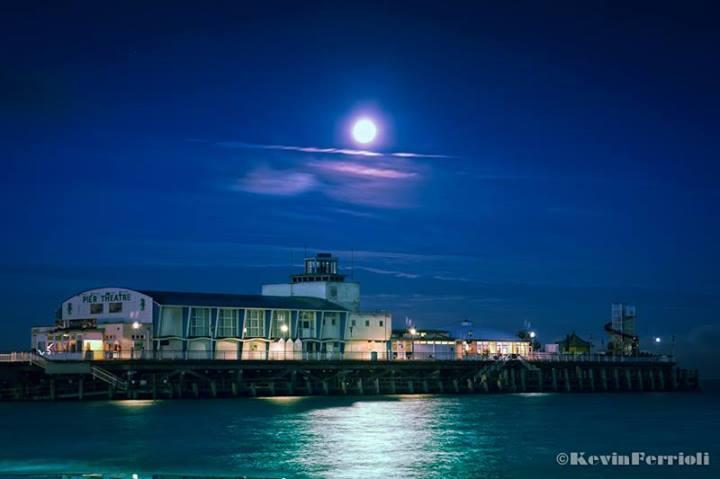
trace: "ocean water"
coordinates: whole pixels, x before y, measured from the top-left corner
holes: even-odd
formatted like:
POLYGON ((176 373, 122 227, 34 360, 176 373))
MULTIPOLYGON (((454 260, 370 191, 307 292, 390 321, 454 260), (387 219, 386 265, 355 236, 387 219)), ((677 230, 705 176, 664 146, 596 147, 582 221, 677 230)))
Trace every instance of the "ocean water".
POLYGON ((713 392, 693 393, 603 394, 545 394, 274 398, 247 398, 216 400, 19 403, 0 403, 0 476, 38 475, 53 477, 63 474, 99 473, 109 477, 140 479, 152 475, 280 477, 293 478, 434 478, 621 477, 719 477, 720 449, 720 394, 713 392), (560 466, 555 460, 559 452, 595 454, 643 452, 650 454, 710 452, 711 466, 560 466))

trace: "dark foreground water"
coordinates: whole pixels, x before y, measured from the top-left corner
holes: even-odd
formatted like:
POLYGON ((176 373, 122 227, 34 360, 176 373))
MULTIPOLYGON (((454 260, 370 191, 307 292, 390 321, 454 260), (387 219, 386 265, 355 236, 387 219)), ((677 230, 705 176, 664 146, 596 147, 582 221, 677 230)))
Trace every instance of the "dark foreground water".
POLYGON ((393 396, 369 398, 332 397, 214 400, 38 403, 0 403, 0 475, 84 473, 103 473, 107 476, 141 479, 150 474, 217 476, 354 478, 417 478, 640 477, 718 477, 719 467, 598 467, 557 465, 556 457, 559 452, 585 451, 590 454, 630 453, 637 450, 652 454, 710 452, 711 462, 720 460, 720 395, 713 392, 691 394, 529 394, 478 396, 393 396))

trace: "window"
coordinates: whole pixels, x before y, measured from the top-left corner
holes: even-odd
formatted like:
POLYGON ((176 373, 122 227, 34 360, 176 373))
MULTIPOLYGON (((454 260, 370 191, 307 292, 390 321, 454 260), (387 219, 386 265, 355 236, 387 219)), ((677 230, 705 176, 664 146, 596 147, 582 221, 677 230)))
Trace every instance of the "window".
POLYGON ((384 327, 384 322, 385 321, 381 320, 379 322, 379 327, 384 327))
POLYGON ((210 312, 209 308, 193 308, 191 312, 189 336, 210 336, 210 312))
POLYGON ((237 322, 236 320, 237 310, 229 309, 220 309, 219 312, 217 334, 218 337, 232 337, 237 336, 237 322))
POLYGON ((265 311, 256 309, 246 309, 245 333, 247 337, 262 337, 265 335, 264 330, 264 322, 265 311))
POLYGON ((109 313, 118 313, 122 312, 122 303, 116 302, 112 303, 109 303, 109 313))
POLYGON ((365 321, 365 326, 368 327, 370 326, 370 321, 368 320, 365 321))
POLYGON ((93 314, 102 314, 104 310, 103 306, 105 306, 101 303, 95 303, 90 305, 90 313, 93 314))
POLYGON ((356 326, 356 320, 352 319, 354 320, 351 320, 351 326, 354 327, 356 326))
POLYGON ((271 332, 270 336, 273 338, 286 338, 290 337, 290 311, 278 310, 280 311, 273 311, 272 316, 271 328, 271 332))

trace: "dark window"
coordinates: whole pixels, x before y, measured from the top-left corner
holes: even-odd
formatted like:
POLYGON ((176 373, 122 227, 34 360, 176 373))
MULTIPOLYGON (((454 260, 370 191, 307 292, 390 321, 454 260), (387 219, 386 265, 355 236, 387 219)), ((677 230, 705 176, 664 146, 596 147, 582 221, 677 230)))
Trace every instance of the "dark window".
POLYGON ((331 320, 331 325, 334 326, 336 325, 336 320, 334 319, 331 320))
POLYGON ((118 313, 122 312, 122 303, 116 302, 114 303, 109 303, 109 313, 118 313))
POLYGON ((303 321, 303 328, 305 329, 309 329, 310 327, 310 322, 308 321, 303 321))
POLYGON ((382 320, 379 321, 379 326, 382 327, 384 326, 384 321, 382 320))
POLYGON ((90 313, 93 314, 99 314, 103 313, 104 308, 102 307, 105 306, 101 303, 90 304, 90 313))
POLYGON ((368 320, 365 321, 365 326, 368 327, 370 326, 370 321, 368 320))

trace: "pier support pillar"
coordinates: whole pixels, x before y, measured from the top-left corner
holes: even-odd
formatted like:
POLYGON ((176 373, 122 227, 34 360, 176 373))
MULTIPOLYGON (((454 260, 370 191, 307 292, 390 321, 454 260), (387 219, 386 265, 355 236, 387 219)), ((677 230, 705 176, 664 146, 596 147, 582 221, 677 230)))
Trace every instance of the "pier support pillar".
POLYGON ((257 395, 257 389, 255 384, 253 383, 251 383, 249 387, 251 395, 254 397, 258 396, 257 395))
POLYGON ((217 396, 217 385, 215 381, 214 380, 210 382, 211 396, 214 398, 218 397, 217 396))
POLYGON ((56 388, 55 379, 53 378, 51 379, 50 380, 50 399, 54 401, 56 398, 56 388))
POLYGON ((411 379, 409 382, 408 380, 407 388, 409 393, 412 394, 415 392, 414 387, 413 381, 411 379))
POLYGON ((526 369, 521 369, 520 372, 520 376, 521 390, 522 392, 526 392, 526 369))
POLYGON ((307 394, 312 395, 313 395, 313 393, 312 382, 309 380, 311 379, 305 379, 305 387, 307 394))
POLYGON ((619 372, 616 366, 613 369, 613 374, 615 391, 619 391, 620 389, 620 385, 619 372))
POLYGON ((438 379, 437 384, 438 390, 441 394, 444 393, 444 387, 443 383, 441 379, 438 379))
POLYGON ((392 372, 391 370, 390 389, 391 394, 396 394, 397 389, 396 386, 395 374, 394 369, 392 372))
POLYGON ((199 397, 199 388, 197 383, 193 381, 192 386, 193 395, 197 398, 199 397))
POLYGON ((648 372, 649 377, 650 389, 651 391, 655 391, 656 387, 655 378, 655 370, 651 369, 648 372))
POLYGON ((509 376, 510 374, 510 380, 511 388, 512 392, 517 392, 516 376, 516 372, 515 369, 510 369, 509 376))
POLYGON ((588 375, 590 387, 591 392, 595 392, 595 385, 594 374, 594 370, 590 368, 589 370, 588 368, 588 375))
POLYGON ((357 383, 357 387, 358 393, 361 395, 365 395, 364 390, 362 378, 358 378, 357 383))
POLYGON ((661 369, 659 369, 658 372, 658 376, 660 389, 664 391, 665 389, 665 371, 661 369))
POLYGON ((452 382, 455 394, 460 392, 459 387, 459 383, 457 379, 456 378, 452 380, 452 382))
POLYGON ((630 369, 625 369, 625 374, 627 389, 628 391, 632 391, 632 381, 630 369))
POLYGON ((153 400, 157 399, 157 374, 153 374, 152 377, 152 396, 153 400))
POLYGON ((581 366, 576 366, 576 374, 578 386, 578 390, 581 391, 584 389, 583 382, 583 373, 580 367, 581 366))
POLYGON ((374 379, 375 393, 375 394, 379 395, 380 393, 380 385, 379 380, 377 377, 374 379))
POLYGON ((600 371, 601 381, 601 386, 604 392, 608 390, 607 377, 607 372, 606 368, 602 368, 600 371))
POLYGON ((82 377, 80 377, 78 381, 78 399, 81 400, 83 399, 84 393, 84 378, 82 377))
POLYGON ((569 372, 568 368, 563 368, 564 374, 564 378, 565 388, 567 392, 571 392, 571 386, 569 372))
POLYGON ((468 391, 473 392, 474 390, 474 386, 473 382, 471 378, 467 378, 466 382, 468 390, 468 391))
POLYGON ((231 385, 231 392, 233 396, 237 396, 238 394, 238 387, 236 382, 232 382, 231 385))
POLYGON ((678 387, 678 375, 679 371, 678 368, 674 367, 671 370, 671 377, 672 389, 677 391, 678 387))
POLYGON ((429 381, 425 380, 423 382, 423 390, 425 394, 429 393, 429 387, 428 382, 429 381))
POLYGON ((554 391, 557 392, 558 390, 557 372, 555 368, 552 368, 551 370, 552 382, 552 386, 554 391))
POLYGON ((538 368, 537 371, 537 381, 538 387, 537 391, 542 392, 544 388, 544 384, 543 383, 544 381, 542 369, 538 368))
POLYGON ((484 375, 481 375, 481 384, 485 393, 488 393, 489 391, 488 379, 486 374, 482 374, 484 375))
POLYGON ((322 380, 322 385, 324 394, 327 395, 329 394, 329 388, 328 383, 325 379, 323 382, 322 380))
POLYGON ((638 387, 639 391, 643 391, 644 389, 644 383, 642 371, 639 367, 637 370, 638 383, 638 387))

